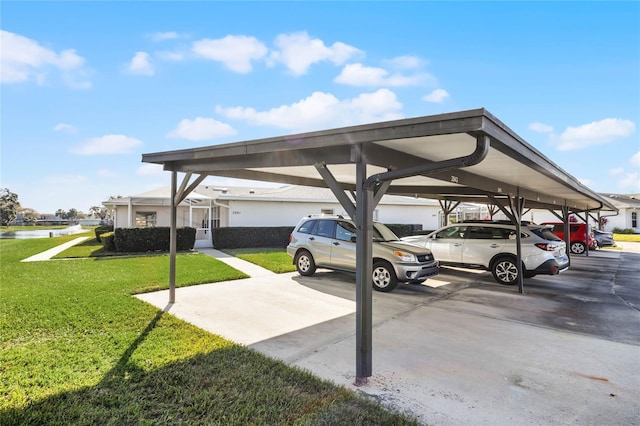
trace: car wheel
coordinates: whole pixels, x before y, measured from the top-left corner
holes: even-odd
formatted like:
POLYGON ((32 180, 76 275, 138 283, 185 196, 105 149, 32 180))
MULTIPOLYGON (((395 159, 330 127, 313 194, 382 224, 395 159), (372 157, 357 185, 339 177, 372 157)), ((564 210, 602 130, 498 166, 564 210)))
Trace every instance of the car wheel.
POLYGON ((393 290, 397 287, 397 278, 394 270, 389 263, 381 261, 374 263, 373 268, 372 278, 373 288, 378 291, 385 292, 389 292, 393 290))
POLYGON ((296 268, 299 274, 305 276, 310 276, 314 274, 316 269, 316 266, 312 256, 308 251, 302 250, 296 254, 295 261, 296 268))
POLYGON ((583 254, 586 250, 586 246, 584 243, 580 242, 572 242, 570 245, 570 249, 571 253, 578 254, 583 254))
POLYGON ((491 268, 493 276, 496 281, 501 284, 509 285, 514 284, 517 280, 519 271, 516 264, 516 260, 511 257, 500 257, 494 261, 491 268))

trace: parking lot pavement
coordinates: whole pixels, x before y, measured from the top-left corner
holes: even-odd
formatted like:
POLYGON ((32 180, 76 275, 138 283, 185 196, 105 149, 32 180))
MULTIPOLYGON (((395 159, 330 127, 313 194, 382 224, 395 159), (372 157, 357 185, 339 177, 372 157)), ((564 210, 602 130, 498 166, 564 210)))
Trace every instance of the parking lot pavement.
MULTIPOLYGON (((640 424, 637 397, 640 393, 640 316, 638 301, 640 293, 640 253, 601 250, 584 257, 573 256, 570 270, 558 276, 539 276, 525 281, 525 295, 518 294, 517 287, 497 285, 489 272, 443 268, 434 285, 401 285, 392 293, 373 292, 373 375, 365 386, 355 387, 355 275, 319 270, 313 277, 303 277, 294 273, 262 276, 233 282, 175 289, 177 302, 168 312, 224 337, 230 328, 239 336, 233 340, 373 398, 391 408, 410 414, 426 424, 455 425, 640 424)), ((166 293, 151 303, 164 308, 166 293)))
MULTIPOLYGON (((640 393, 640 314, 628 295, 639 295, 640 259, 636 254, 601 251, 586 257, 574 257, 571 269, 558 276, 541 276, 525 281, 525 295, 517 294, 517 288, 498 285, 488 272, 443 268, 437 280, 449 283, 433 288, 422 285, 401 285, 394 293, 373 293, 373 375, 366 386, 355 387, 355 317, 348 316, 251 345, 255 349, 310 371, 319 376, 371 396, 382 403, 416 417, 425 424, 478 425, 520 424, 524 425, 567 424, 640 424, 637 397, 640 393), (316 345, 312 344, 318 335, 323 337, 316 345), (290 350, 305 346, 305 351, 290 350)), ((322 272, 313 277, 291 276, 300 285, 354 301, 354 276, 346 273, 322 272)))

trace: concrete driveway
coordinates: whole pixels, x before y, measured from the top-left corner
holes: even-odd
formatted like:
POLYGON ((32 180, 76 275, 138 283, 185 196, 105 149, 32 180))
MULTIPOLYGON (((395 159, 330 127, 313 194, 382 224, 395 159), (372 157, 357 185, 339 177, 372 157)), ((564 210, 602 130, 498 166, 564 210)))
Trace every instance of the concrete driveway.
MULTIPOLYGON (((573 256, 571 269, 558 276, 537 277, 525 281, 525 295, 517 294, 517 288, 496 284, 489 273, 443 268, 433 287, 422 285, 401 285, 394 293, 373 293, 373 376, 365 386, 355 387, 355 277, 351 274, 321 271, 312 277, 302 277, 294 273, 278 275, 251 266, 250 279, 176 289, 176 304, 167 307, 168 291, 145 294, 138 297, 211 332, 223 336, 373 398, 387 406, 418 418, 421 423, 447 425, 640 424, 640 253, 601 250, 584 257, 573 256)), ((246 269, 241 260, 225 259, 239 269, 246 269)))

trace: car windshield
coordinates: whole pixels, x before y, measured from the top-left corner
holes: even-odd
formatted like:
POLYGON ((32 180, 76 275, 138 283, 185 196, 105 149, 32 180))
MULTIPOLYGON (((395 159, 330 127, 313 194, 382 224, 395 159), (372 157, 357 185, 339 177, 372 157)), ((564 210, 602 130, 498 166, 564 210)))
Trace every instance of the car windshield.
POLYGON ((378 242, 393 241, 398 241, 399 239, 396 234, 383 224, 378 223, 374 223, 373 230, 373 240, 378 242))

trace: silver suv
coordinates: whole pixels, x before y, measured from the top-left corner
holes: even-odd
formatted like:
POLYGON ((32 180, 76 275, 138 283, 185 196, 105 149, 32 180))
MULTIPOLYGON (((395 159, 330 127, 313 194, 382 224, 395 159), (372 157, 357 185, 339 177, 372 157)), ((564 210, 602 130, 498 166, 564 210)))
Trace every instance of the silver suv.
MULTIPOLYGON (((292 258, 297 270, 301 275, 310 276, 314 274, 317 267, 354 272, 356 268, 356 246, 355 242, 356 228, 352 220, 337 216, 309 216, 302 219, 291 234, 287 252, 292 258)), ((399 282, 419 283, 438 274, 439 266, 429 250, 403 242, 387 227, 379 223, 373 223, 373 288, 379 291, 388 292, 394 290, 399 282)))
POLYGON ((519 270, 523 269, 523 277, 529 278, 539 274, 555 275, 569 268, 569 259, 566 254, 566 244, 552 232, 549 226, 543 226, 526 223, 521 224, 522 269, 517 266, 516 255, 516 234, 515 225, 498 221, 476 221, 448 225, 427 235, 402 238, 405 241, 430 249, 440 263, 445 264, 479 268, 491 271, 496 281, 502 284, 513 284, 517 281, 519 270))

